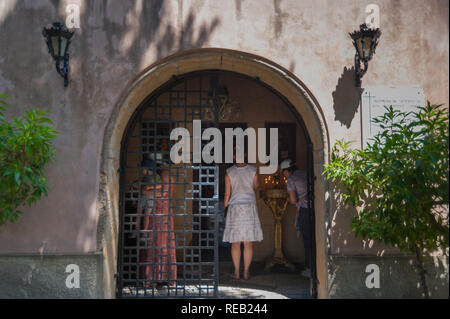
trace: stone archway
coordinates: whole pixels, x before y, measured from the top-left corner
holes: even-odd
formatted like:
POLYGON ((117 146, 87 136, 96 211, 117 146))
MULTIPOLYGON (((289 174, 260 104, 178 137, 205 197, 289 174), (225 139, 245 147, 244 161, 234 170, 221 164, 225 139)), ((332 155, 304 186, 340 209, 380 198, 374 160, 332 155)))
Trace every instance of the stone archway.
POLYGON ((315 98, 302 82, 294 75, 282 67, 262 57, 238 51, 222 49, 195 49, 170 56, 150 66, 139 75, 128 85, 115 106, 105 130, 100 169, 100 180, 98 202, 98 214, 97 249, 103 253, 104 262, 103 273, 103 289, 105 298, 113 298, 115 294, 115 275, 117 267, 119 221, 119 175, 121 144, 127 125, 133 114, 141 104, 150 94, 175 76, 197 71, 208 70, 221 70, 239 73, 255 78, 275 90, 292 104, 298 113, 302 117, 314 147, 314 173, 317 178, 314 191, 315 195, 314 201, 316 216, 316 246, 318 286, 318 298, 326 298, 328 294, 327 283, 327 215, 326 195, 327 191, 326 182, 322 175, 323 165, 328 163, 329 145, 329 138, 324 115, 315 98))

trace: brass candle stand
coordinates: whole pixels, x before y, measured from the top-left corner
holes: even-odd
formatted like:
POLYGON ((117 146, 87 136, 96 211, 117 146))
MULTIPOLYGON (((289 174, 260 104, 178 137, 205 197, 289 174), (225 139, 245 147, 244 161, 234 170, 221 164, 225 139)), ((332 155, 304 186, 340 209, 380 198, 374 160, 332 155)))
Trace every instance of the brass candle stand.
POLYGON ((295 269, 295 266, 287 260, 284 256, 282 249, 282 237, 283 233, 282 222, 283 217, 286 211, 289 200, 287 192, 283 189, 270 189, 264 191, 263 196, 265 204, 269 207, 273 215, 274 219, 275 228, 274 237, 274 255, 266 261, 265 269, 266 271, 278 264, 281 264, 293 270, 295 269))

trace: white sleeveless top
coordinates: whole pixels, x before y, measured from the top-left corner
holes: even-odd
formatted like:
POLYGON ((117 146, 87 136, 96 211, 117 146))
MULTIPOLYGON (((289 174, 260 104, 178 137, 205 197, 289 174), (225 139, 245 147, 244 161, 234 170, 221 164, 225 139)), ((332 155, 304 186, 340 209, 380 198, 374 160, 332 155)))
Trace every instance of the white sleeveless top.
POLYGON ((240 205, 256 203, 256 199, 254 189, 254 178, 258 169, 255 166, 247 164, 246 166, 242 167, 233 166, 227 169, 227 175, 229 176, 231 183, 231 196, 229 201, 229 205, 240 205))

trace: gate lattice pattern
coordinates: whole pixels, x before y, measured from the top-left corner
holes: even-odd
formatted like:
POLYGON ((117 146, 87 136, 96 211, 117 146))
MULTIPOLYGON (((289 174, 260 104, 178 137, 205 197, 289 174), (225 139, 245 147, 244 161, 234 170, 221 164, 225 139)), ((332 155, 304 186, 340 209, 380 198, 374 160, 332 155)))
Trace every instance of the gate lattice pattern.
POLYGON ((168 298, 216 297, 218 292, 218 209, 218 168, 214 165, 183 163, 174 165, 170 160, 170 148, 175 141, 170 141, 170 132, 177 127, 187 128, 191 134, 190 141, 192 146, 193 120, 202 120, 202 126, 217 127, 217 109, 210 101, 211 75, 198 75, 193 77, 176 80, 149 98, 137 112, 128 127, 122 147, 121 172, 120 225, 119 254, 117 288, 117 296, 124 298, 168 298), (152 159, 159 164, 152 170, 153 178, 145 177, 140 164, 143 159, 152 159))

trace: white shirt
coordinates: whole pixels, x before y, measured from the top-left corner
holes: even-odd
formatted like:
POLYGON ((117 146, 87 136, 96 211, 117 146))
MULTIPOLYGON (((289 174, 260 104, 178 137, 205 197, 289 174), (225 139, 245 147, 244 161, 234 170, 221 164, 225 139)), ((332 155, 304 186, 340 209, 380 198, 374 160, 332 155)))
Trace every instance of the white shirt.
POLYGON ((229 201, 229 205, 240 205, 256 203, 256 198, 254 190, 254 180, 257 170, 255 166, 247 164, 246 166, 241 167, 233 166, 227 169, 227 175, 229 176, 231 184, 231 196, 229 201))

